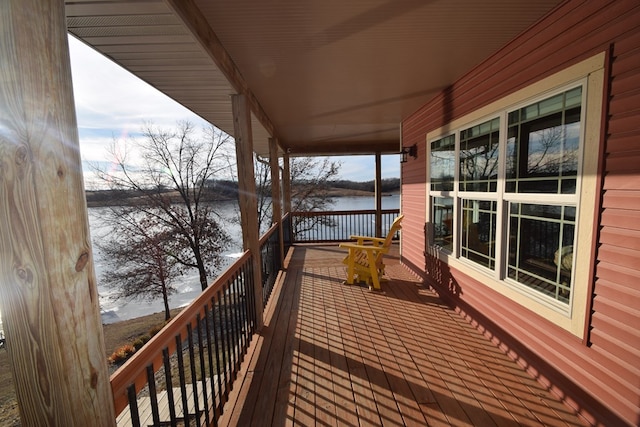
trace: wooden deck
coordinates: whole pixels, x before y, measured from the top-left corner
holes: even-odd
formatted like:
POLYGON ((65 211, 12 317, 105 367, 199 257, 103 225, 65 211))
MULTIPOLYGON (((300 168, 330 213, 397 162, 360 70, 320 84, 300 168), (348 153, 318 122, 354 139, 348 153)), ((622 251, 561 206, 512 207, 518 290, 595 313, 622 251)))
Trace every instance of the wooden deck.
POLYGON ((253 344, 245 365, 244 375, 239 379, 221 420, 221 425, 386 426, 423 425, 436 426, 573 426, 586 425, 575 414, 430 291, 424 288, 415 276, 398 263, 397 250, 387 258, 387 275, 390 280, 382 284, 382 292, 372 292, 362 285, 344 285, 345 269, 340 262, 345 253, 336 246, 296 246, 289 255, 287 272, 276 288, 266 312, 265 328, 253 344))

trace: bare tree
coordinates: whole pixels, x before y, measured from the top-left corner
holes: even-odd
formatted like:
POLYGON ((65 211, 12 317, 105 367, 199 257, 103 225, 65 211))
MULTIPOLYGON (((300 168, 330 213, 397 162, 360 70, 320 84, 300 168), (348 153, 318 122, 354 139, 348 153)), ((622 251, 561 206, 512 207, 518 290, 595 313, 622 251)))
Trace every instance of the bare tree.
POLYGON ((104 272, 102 279, 104 284, 109 288, 115 290, 112 299, 139 300, 151 301, 162 297, 164 305, 165 320, 170 320, 169 296, 177 291, 172 284, 180 273, 176 259, 170 255, 175 241, 172 230, 159 224, 156 215, 138 212, 134 209, 126 208, 117 213, 119 220, 110 225, 110 236, 103 236, 98 246, 112 268, 104 272))
POLYGON ((271 171, 269 162, 256 155, 254 164, 256 184, 259 231, 261 235, 266 232, 273 222, 273 207, 271 197, 271 171))
MULTIPOLYGON (((231 240, 218 222, 219 217, 215 210, 215 196, 208 186, 218 176, 227 174, 230 169, 232 140, 227 134, 212 126, 205 129, 202 136, 198 136, 193 125, 188 122, 179 122, 174 130, 163 129, 147 123, 143 129, 143 141, 127 141, 127 146, 137 150, 137 163, 131 155, 134 150, 128 149, 120 152, 115 143, 111 151, 115 168, 110 171, 97 170, 98 176, 113 189, 122 190, 135 197, 135 201, 126 209, 153 223, 158 235, 171 240, 171 245, 160 245, 166 255, 183 268, 194 268, 198 270, 200 283, 203 290, 208 286, 208 275, 218 270, 222 263, 222 251, 231 240)), ((122 208, 113 210, 112 221, 118 224, 122 217, 122 208)), ((140 239, 148 243, 156 240, 140 239)), ((124 253, 131 250, 123 246, 124 253)))
POLYGON ((499 145, 496 141, 492 141, 489 137, 485 143, 476 147, 460 150, 460 165, 461 179, 465 179, 471 181, 483 180, 485 181, 497 176, 498 170, 498 157, 499 145))
MULTIPOLYGON (((331 181, 338 176, 341 164, 328 158, 312 157, 295 157, 290 159, 291 199, 291 210, 305 212, 328 211, 334 202, 329 191, 331 181)), ((258 211, 261 231, 265 231, 272 223, 272 202, 270 197, 271 179, 269 162, 258 158, 256 164, 256 172, 258 200, 258 211)), ((314 217, 306 221, 294 221, 293 226, 294 233, 302 233, 311 229, 321 221, 330 225, 330 220, 324 217, 314 217)))
POLYGON ((542 178, 562 176, 566 178, 577 174, 578 156, 578 139, 576 135, 571 139, 568 135, 572 130, 579 129, 579 124, 571 123, 560 125, 548 125, 539 129, 531 130, 523 137, 513 137, 508 140, 507 147, 507 178, 542 178))

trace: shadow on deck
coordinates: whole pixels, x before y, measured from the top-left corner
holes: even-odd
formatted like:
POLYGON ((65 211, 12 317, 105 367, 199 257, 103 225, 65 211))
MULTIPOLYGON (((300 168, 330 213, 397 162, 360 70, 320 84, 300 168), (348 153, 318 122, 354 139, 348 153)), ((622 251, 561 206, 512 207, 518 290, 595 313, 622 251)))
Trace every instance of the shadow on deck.
POLYGON ((574 426, 585 425, 574 413, 443 302, 400 263, 396 246, 386 259, 388 281, 382 284, 382 292, 372 292, 364 285, 344 285, 345 269, 341 262, 344 252, 336 246, 295 246, 288 256, 288 270, 276 288, 266 312, 265 326, 253 347, 221 420, 221 425, 330 425, 351 426, 366 425, 495 426, 518 425, 574 426))

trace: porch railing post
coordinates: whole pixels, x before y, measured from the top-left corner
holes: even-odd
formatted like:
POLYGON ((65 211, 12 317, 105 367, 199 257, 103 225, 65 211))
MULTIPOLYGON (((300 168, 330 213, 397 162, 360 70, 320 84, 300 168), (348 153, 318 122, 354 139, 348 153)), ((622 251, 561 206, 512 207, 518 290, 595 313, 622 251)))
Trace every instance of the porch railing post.
POLYGON ((282 201, 280 187, 280 171, 278 157, 278 141, 274 138, 270 138, 269 141, 270 164, 271 180, 272 202, 273 218, 273 222, 279 224, 279 256, 280 258, 279 265, 282 266, 284 262, 284 247, 282 221, 282 201))
POLYGON ((107 366, 86 206, 72 85, 64 0, 8 0, 0 2, 0 130, 0 296, 6 337, 6 345, 19 404, 22 425, 76 425, 115 426, 114 408, 107 366))
POLYGON ((375 229, 376 237, 383 237, 382 228, 382 190, 381 167, 381 153, 377 152, 375 155, 375 202, 376 206, 375 223, 375 229))
MULTIPOLYGON (((290 163, 290 157, 286 152, 283 156, 283 169, 282 173, 283 187, 283 205, 284 213, 291 213, 292 207, 292 191, 291 186, 290 163)), ((288 228, 287 232, 289 237, 289 243, 294 242, 293 227, 293 222, 294 220, 292 215, 289 215, 288 228)))
POLYGON ((290 164, 290 159, 289 155, 285 153, 283 157, 283 170, 282 174, 283 184, 283 204, 284 212, 287 213, 291 212, 292 206, 292 191, 291 187, 290 164))
POLYGON ((257 199, 253 160, 253 145, 251 127, 251 113, 248 107, 246 96, 241 94, 232 95, 232 103, 234 122, 234 133, 238 171, 239 201, 244 249, 250 251, 253 260, 252 264, 253 268, 255 305, 256 313, 256 329, 261 329, 263 322, 261 255, 259 240, 259 230, 257 210, 257 199))

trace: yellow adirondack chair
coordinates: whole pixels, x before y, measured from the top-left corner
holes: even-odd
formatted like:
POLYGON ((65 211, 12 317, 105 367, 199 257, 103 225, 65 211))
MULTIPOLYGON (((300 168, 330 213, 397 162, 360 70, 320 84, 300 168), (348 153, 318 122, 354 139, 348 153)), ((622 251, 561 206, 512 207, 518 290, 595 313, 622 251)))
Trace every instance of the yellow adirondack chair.
POLYGON ((380 290, 380 280, 384 273, 385 266, 383 262, 383 255, 387 253, 391 244, 393 237, 401 228, 401 222, 404 215, 399 215, 394 221, 386 237, 387 238, 379 238, 353 235, 349 237, 357 243, 341 243, 339 246, 348 250, 348 255, 343 259, 343 263, 347 265, 347 284, 353 284, 356 276, 358 281, 367 283, 372 290, 380 290))

